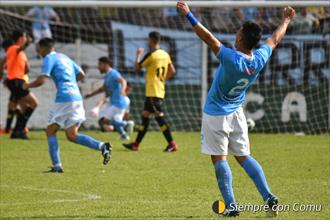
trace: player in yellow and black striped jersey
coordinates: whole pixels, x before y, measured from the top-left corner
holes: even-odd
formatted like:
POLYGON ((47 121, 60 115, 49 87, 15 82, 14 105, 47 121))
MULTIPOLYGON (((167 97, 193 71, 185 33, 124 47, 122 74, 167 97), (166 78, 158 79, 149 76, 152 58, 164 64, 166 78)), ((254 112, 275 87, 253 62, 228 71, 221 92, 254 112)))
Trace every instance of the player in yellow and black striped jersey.
POLYGON ((172 152, 177 150, 178 146, 173 139, 168 125, 164 119, 164 114, 162 108, 163 103, 164 105, 165 91, 165 82, 169 79, 175 75, 175 69, 173 65, 169 54, 165 50, 160 49, 160 45, 161 35, 157 32, 149 32, 149 42, 150 52, 146 54, 142 60, 140 61, 141 56, 143 52, 143 48, 139 48, 137 52, 135 67, 137 72, 141 70, 142 68, 146 68, 146 86, 145 90, 146 94, 144 109, 142 113, 142 124, 140 127, 138 134, 134 143, 126 144, 122 144, 127 148, 131 150, 138 150, 140 144, 148 129, 150 117, 155 115, 155 118, 168 143, 168 145, 164 151, 167 152, 172 152))

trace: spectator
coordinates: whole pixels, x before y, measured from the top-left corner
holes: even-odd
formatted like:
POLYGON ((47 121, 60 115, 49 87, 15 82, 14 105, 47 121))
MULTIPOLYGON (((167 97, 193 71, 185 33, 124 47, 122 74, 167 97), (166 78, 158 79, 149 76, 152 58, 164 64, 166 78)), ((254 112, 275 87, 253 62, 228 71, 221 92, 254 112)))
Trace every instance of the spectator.
POLYGON ((257 15, 255 22, 259 24, 262 28, 263 30, 263 34, 268 34, 273 32, 271 27, 270 24, 271 17, 271 13, 269 13, 269 9, 263 8, 258 8, 257 15))
POLYGON ((233 11, 230 16, 230 19, 228 20, 232 21, 228 23, 228 30, 232 33, 236 33, 236 32, 241 26, 245 20, 244 14, 242 9, 240 8, 234 8, 233 11))
POLYGON ((231 21, 224 20, 223 18, 231 16, 232 10, 228 8, 213 8, 215 9, 210 9, 210 19, 209 17, 210 27, 211 27, 213 31, 226 32, 226 33, 230 32, 231 33, 235 31, 237 31, 232 28, 233 25, 227 23, 231 23, 231 21))
POLYGON ((298 13, 294 20, 292 25, 293 27, 293 31, 294 33, 305 34, 310 34, 314 32, 318 29, 319 25, 319 22, 317 18, 312 14, 307 12, 307 8, 305 7, 300 9, 300 13, 298 13))
POLYGON ((246 7, 244 8, 243 9, 244 18, 247 20, 249 20, 255 22, 258 14, 258 11, 256 7, 246 7))
POLYGON ((52 34, 49 23, 52 19, 53 20, 58 23, 60 22, 60 19, 57 13, 50 7, 40 7, 36 6, 32 8, 27 12, 27 16, 28 16, 34 19, 33 23, 32 24, 32 31, 35 44, 36 43, 38 43, 40 39, 45 38, 52 38, 52 34))
POLYGON ((330 33, 330 12, 328 7, 308 7, 307 10, 308 13, 310 13, 317 18, 319 22, 319 26, 316 31, 324 34, 329 33, 330 33))

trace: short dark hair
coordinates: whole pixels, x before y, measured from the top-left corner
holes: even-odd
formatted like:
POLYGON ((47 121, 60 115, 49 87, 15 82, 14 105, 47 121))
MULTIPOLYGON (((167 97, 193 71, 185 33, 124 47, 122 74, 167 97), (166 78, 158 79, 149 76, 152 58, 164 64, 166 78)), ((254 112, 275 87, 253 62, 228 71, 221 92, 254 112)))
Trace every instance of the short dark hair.
POLYGON ((108 65, 112 66, 112 62, 110 58, 105 56, 101 57, 97 60, 101 63, 108 64, 108 65))
POLYGON ((260 40, 262 36, 262 28, 256 23, 251 21, 247 21, 243 24, 242 28, 243 40, 245 48, 251 50, 256 47, 260 40))
POLYGON ((9 39, 7 39, 3 41, 2 44, 3 49, 6 50, 11 46, 14 44, 13 40, 9 39))
POLYGON ((129 82, 127 82, 127 87, 128 87, 132 88, 132 84, 129 82))
POLYGON ((51 50, 54 46, 55 43, 53 39, 49 38, 42 38, 39 42, 38 44, 40 48, 45 48, 43 49, 51 50))
POLYGON ((161 36, 159 32, 155 31, 149 33, 149 38, 153 40, 157 43, 159 43, 161 39, 161 36))
POLYGON ((17 42, 19 38, 23 36, 26 32, 26 31, 19 30, 15 30, 12 32, 12 36, 11 36, 13 41, 16 42, 17 42))

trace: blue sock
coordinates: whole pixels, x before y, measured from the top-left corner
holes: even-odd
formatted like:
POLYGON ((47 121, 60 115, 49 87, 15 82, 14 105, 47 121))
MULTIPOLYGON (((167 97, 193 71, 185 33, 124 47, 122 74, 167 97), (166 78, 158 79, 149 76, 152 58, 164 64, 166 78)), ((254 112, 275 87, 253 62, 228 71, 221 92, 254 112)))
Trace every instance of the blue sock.
POLYGON ((60 158, 59 149, 57 138, 56 136, 48 136, 47 138, 48 142, 49 150, 50 155, 53 166, 61 166, 61 162, 60 158))
POLYGON ((243 161, 242 165, 244 169, 246 172, 254 182, 259 192, 263 198, 264 201, 266 201, 271 193, 268 186, 263 170, 261 166, 253 157, 249 156, 243 161))
POLYGON ((232 186, 232 173, 228 163, 226 160, 218 160, 214 165, 217 179, 218 185, 225 203, 226 204, 226 208, 230 208, 231 206, 229 205, 234 204, 235 204, 235 199, 232 186))
POLYGON ((90 137, 90 136, 78 133, 76 138, 75 143, 85 146, 89 147, 89 148, 97 150, 101 150, 101 147, 103 143, 94 139, 95 138, 90 137))
POLYGON ((126 135, 126 131, 125 133, 124 127, 128 124, 127 123, 126 121, 112 120, 111 122, 114 126, 115 127, 117 132, 122 136, 126 135))

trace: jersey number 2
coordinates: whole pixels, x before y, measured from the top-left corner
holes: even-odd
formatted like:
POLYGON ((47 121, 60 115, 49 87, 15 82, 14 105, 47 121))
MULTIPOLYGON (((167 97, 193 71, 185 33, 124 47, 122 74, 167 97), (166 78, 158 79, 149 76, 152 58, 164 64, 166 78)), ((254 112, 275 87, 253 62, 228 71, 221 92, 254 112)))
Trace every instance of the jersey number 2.
POLYGON ((157 68, 157 72, 156 75, 157 73, 157 78, 161 81, 163 82, 165 77, 165 67, 163 66, 164 67, 157 68))
POLYGON ((249 80, 247 79, 241 79, 237 81, 237 83, 238 85, 234 87, 230 90, 228 94, 231 95, 238 95, 236 94, 240 93, 240 91, 245 89, 248 85, 249 84, 249 80))

